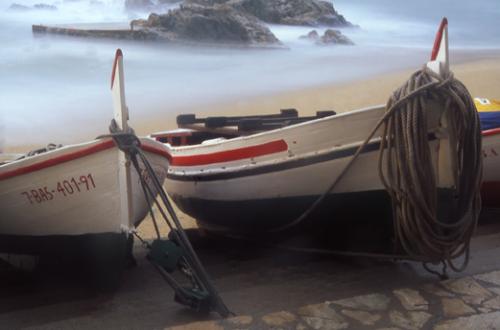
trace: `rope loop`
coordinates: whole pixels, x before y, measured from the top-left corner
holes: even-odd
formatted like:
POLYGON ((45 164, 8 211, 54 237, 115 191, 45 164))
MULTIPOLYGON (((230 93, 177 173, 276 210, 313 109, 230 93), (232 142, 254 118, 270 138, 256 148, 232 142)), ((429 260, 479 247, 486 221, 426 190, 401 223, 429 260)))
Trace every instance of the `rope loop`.
POLYGON ((395 91, 387 102, 381 146, 379 153, 379 175, 392 200, 395 239, 403 249, 411 258, 423 257, 430 262, 446 262, 454 271, 462 271, 468 263, 470 241, 478 220, 480 208, 480 187, 482 176, 481 132, 479 118, 472 98, 463 84, 450 73, 443 78, 425 67, 412 75, 408 81, 395 91), (455 185, 445 189, 439 186, 440 176, 446 173, 435 173, 437 159, 432 158, 433 148, 445 148, 446 140, 450 143, 448 147, 453 181, 455 185), (448 139, 439 139, 439 146, 429 134, 428 108, 442 107, 440 129, 447 133, 448 139), (451 261, 465 253, 464 263, 458 267, 451 261))

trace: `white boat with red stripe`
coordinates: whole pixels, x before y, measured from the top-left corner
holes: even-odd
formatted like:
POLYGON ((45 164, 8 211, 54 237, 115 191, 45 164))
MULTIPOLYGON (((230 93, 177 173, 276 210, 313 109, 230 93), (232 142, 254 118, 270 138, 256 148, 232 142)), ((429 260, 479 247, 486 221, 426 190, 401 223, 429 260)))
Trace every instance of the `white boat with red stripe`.
MULTIPOLYGON (((293 118, 293 111, 286 110, 281 115, 243 118, 230 117, 198 119, 193 115, 178 116, 178 124, 184 130, 171 132, 162 132, 151 135, 158 140, 165 142, 169 150, 170 164, 166 181, 166 189, 180 209, 197 219, 200 226, 212 230, 239 232, 258 232, 287 228, 326 191, 343 169, 385 112, 385 106, 377 106, 344 113, 331 115, 320 113, 314 118, 293 118), (285 127, 257 132, 244 131, 244 126, 267 125, 282 124, 288 121, 294 124, 285 127), (240 127, 232 130, 231 125, 240 127)), ((378 168, 378 155, 382 131, 379 130, 349 171, 330 193, 310 218, 340 219, 347 213, 350 218, 373 217, 381 205, 386 205, 382 213, 391 212, 390 200, 379 177, 378 168)), ((428 124, 433 160, 440 188, 447 189, 453 187, 454 181, 450 176, 448 147, 450 143, 442 132, 442 109, 435 107, 428 113, 428 124)), ((439 74, 448 67, 447 21, 443 20, 437 35, 429 68, 439 74)))
MULTIPOLYGON (((112 138, 106 137, 83 143, 65 146, 34 155, 6 161, 0 166, 0 252, 32 254, 57 253, 72 247, 84 246, 90 254, 92 246, 96 246, 95 251, 99 256, 112 249, 124 256, 126 242, 133 229, 143 220, 149 209, 140 184, 140 174, 130 166, 127 156, 119 150, 112 138)), ((115 113, 114 118, 119 127, 123 129, 127 128, 128 112, 125 101, 122 52, 117 50, 112 73, 112 91, 115 113)), ((141 138, 142 149, 162 183, 166 175, 168 163, 166 149, 164 145, 149 138, 141 138)))

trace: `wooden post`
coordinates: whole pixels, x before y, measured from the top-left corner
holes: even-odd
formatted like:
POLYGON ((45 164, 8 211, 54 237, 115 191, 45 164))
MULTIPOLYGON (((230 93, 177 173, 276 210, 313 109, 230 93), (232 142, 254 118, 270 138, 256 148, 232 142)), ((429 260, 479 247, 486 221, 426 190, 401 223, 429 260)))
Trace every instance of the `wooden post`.
MULTIPOLYGON (((125 97, 123 63, 123 55, 121 50, 117 49, 114 62, 111 80, 111 86, 114 111, 114 119, 121 130, 125 132, 129 131, 128 122, 129 117, 125 99, 125 97)), ((123 152, 119 150, 118 157, 118 173, 119 181, 120 203, 120 210, 121 228, 128 233, 132 229, 131 218, 133 214, 132 203, 131 174, 131 165, 129 157, 123 152)))

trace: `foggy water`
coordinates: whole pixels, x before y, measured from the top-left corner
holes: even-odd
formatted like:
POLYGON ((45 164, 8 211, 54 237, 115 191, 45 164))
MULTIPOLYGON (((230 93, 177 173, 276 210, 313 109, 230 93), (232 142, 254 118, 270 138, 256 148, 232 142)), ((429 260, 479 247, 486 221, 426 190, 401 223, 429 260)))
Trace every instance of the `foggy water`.
POLYGON ((289 50, 257 50, 243 49, 176 47, 146 43, 44 36, 34 37, 31 31, 31 24, 111 23, 125 27, 132 18, 147 17, 147 13, 126 13, 123 7, 124 0, 67 0, 63 1, 41 0, 12 0, 17 3, 27 5, 44 2, 58 6, 58 11, 40 11, 18 12, 9 11, 10 1, 0 1, 0 131, 6 145, 44 144, 48 142, 70 143, 88 139, 105 132, 112 114, 109 78, 115 49, 121 47, 124 53, 127 100, 130 110, 132 123, 139 118, 152 117, 159 112, 179 113, 184 106, 195 105, 202 111, 204 104, 332 82, 340 82, 405 68, 418 68, 428 59, 435 32, 442 16, 448 16, 450 23, 450 45, 454 53, 465 51, 474 54, 475 49, 500 48, 500 32, 498 25, 500 10, 497 0, 453 1, 449 0, 404 2, 393 0, 340 0, 333 2, 336 9, 360 28, 343 29, 343 33, 355 42, 356 46, 322 47, 297 39, 312 29, 303 27, 269 26, 279 39, 287 46, 289 50))

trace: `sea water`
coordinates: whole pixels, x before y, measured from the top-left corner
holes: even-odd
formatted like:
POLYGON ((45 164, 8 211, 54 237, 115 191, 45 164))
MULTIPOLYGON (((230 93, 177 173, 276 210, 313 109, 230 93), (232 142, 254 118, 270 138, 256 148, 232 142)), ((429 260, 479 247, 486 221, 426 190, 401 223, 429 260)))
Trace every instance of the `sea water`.
MULTIPOLYGON (((427 61, 441 17, 447 16, 450 23, 450 45, 454 54, 465 52, 471 57, 482 54, 479 50, 500 48, 500 7, 497 0, 453 1, 342 0, 334 1, 334 7, 349 20, 360 27, 342 29, 343 33, 355 42, 355 46, 319 46, 299 38, 313 28, 270 25, 271 29, 288 49, 284 50, 234 49, 217 47, 184 47, 138 42, 45 36, 34 36, 31 31, 31 24, 90 24, 103 23, 126 28, 131 19, 147 17, 147 13, 125 11, 123 0, 11 0, 27 6, 42 2, 57 6, 58 10, 9 11, 10 1, 1 0, 0 6, 0 143, 8 146, 42 144, 50 142, 71 143, 86 140, 106 131, 112 112, 111 98, 109 89, 111 68, 116 48, 122 48, 124 55, 127 99, 132 123, 139 118, 152 118, 161 113, 177 114, 185 107, 196 107, 201 113, 207 104, 250 97, 292 89, 352 80, 406 68, 417 68, 427 61)), ((321 34, 326 29, 318 28, 321 34)))

